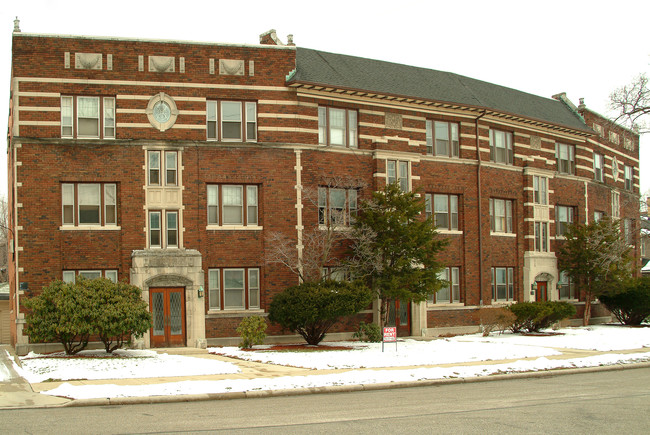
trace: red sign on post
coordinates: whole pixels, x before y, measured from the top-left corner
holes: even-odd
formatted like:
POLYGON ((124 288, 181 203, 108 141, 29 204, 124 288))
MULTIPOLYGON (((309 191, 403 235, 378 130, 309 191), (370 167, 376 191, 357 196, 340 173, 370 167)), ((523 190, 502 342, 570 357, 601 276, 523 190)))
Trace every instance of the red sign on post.
POLYGON ((386 342, 396 342, 397 340, 397 334, 396 327, 384 327, 383 330, 383 341, 386 342))
POLYGON ((396 327, 384 327, 383 330, 382 351, 383 353, 384 349, 384 343, 389 342, 395 342, 397 349, 397 332, 396 327))

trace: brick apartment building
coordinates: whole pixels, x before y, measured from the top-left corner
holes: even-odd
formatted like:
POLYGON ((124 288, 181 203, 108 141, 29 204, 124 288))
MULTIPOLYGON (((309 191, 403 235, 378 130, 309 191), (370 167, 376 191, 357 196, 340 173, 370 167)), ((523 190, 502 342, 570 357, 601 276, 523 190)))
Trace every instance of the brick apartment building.
MULTIPOLYGON (((451 286, 423 304, 401 303, 394 317, 402 335, 429 335, 477 330, 476 310, 481 306, 533 300, 567 300, 583 307, 569 280, 559 274, 555 253, 569 222, 589 222, 605 215, 621 218, 639 261, 637 234, 639 185, 639 137, 560 94, 550 99, 449 73, 296 47, 280 43, 273 30, 260 36, 260 45, 246 45, 29 34, 14 30, 9 128, 10 279, 11 341, 21 353, 35 347, 24 334, 24 312, 20 302, 56 278, 71 282, 78 275, 124 280, 141 287, 154 316, 154 327, 141 343, 147 347, 178 345, 201 346, 231 342, 243 316, 266 313, 273 296, 298 280, 286 267, 265 261, 272 232, 293 239, 301 256, 303 234, 324 223, 330 208, 354 214, 358 201, 391 181, 420 192, 442 235, 451 241, 442 256, 451 286), (319 191, 319 204, 308 201, 303 194, 308 189, 319 191)), ((376 318, 376 308, 360 314, 355 321, 376 318)), ((352 322, 337 329, 341 334, 352 331, 352 322)), ((276 340, 283 332, 271 328, 276 340)))

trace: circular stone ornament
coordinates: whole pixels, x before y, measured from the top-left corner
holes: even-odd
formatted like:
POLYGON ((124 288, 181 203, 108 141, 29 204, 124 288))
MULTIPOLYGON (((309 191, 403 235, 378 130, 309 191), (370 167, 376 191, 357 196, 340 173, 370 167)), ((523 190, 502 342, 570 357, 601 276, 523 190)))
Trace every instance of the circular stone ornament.
POLYGON ((155 128, 162 132, 172 127, 176 120, 179 112, 173 99, 165 93, 162 92, 150 98, 146 111, 150 124, 155 128))

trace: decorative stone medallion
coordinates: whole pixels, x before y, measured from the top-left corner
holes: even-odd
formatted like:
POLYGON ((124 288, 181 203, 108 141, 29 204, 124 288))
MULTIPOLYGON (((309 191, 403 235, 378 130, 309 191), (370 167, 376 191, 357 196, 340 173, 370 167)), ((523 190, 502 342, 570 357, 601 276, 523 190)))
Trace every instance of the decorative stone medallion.
POLYGON ((172 127, 176 121, 179 112, 173 99, 165 93, 162 92, 150 98, 146 111, 150 124, 155 128, 162 132, 172 127))

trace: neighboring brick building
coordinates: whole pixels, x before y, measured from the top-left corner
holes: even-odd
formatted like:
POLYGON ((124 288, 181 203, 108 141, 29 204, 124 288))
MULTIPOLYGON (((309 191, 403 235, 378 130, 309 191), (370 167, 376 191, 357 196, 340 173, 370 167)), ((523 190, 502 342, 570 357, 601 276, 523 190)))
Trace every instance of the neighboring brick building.
MULTIPOLYGON (((579 297, 558 273, 555 250, 567 223, 593 220, 596 212, 631 220, 636 225, 639 184, 638 135, 607 123, 582 105, 576 108, 562 95, 549 99, 449 73, 306 49, 280 43, 272 30, 260 36, 261 45, 243 45, 26 34, 14 31, 9 133, 11 335, 19 353, 33 347, 23 334, 24 318, 20 302, 54 279, 73 280, 76 274, 126 280, 141 287, 157 324, 144 340, 143 346, 202 345, 230 342, 243 316, 265 313, 273 296, 298 280, 285 266, 265 262, 271 233, 293 239, 301 254, 303 233, 317 227, 330 206, 353 214, 358 200, 393 180, 420 191, 449 246, 442 255, 452 287, 422 305, 403 303, 396 316, 403 335, 429 335, 476 330, 475 311, 481 306, 539 299, 568 299, 580 306, 579 297), (311 203, 304 194, 308 190, 321 192, 319 204, 311 203), (592 130, 598 122, 603 132, 599 135, 592 130)), ((373 319, 370 310, 336 330, 350 332, 357 321, 373 319)), ((278 328, 269 330, 272 336, 282 335, 278 328)))

